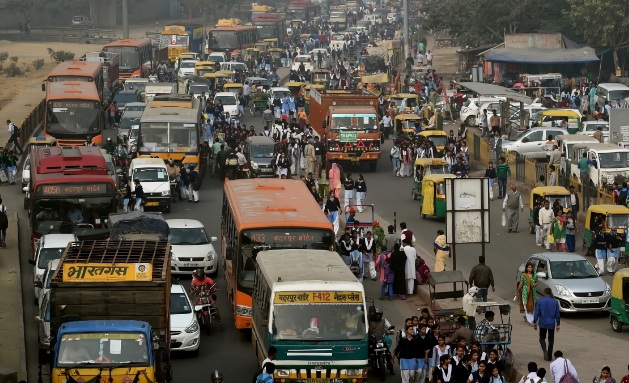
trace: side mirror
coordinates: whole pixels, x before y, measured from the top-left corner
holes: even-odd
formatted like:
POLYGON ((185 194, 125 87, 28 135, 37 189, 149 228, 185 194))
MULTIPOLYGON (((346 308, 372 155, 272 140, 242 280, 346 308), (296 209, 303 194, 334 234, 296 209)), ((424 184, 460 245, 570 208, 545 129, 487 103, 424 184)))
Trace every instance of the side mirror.
POLYGON ((523 137, 525 138, 522 138, 521 142, 524 143, 526 143, 530 141, 528 137, 523 137))
POLYGON ((29 259, 28 262, 29 264, 35 266, 36 264, 36 260, 34 259, 29 259))
POLYGON ((539 279, 540 278, 546 278, 544 279, 548 278, 547 273, 545 272, 538 272, 537 274, 539 279))
POLYGON ((46 86, 44 81, 41 85, 41 87, 42 91, 46 91, 46 86))
POLYGON ((26 187, 22 187, 24 188, 22 189, 25 193, 29 191, 29 189, 27 185, 26 187))
POLYGON ((211 242, 216 242, 217 241, 217 237, 211 237, 211 242))

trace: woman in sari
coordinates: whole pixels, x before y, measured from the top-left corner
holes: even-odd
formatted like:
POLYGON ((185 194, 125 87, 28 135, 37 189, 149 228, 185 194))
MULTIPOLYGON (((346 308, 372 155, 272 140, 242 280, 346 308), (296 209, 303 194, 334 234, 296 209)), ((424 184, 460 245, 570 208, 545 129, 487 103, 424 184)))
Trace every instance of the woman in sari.
POLYGON ((339 168, 337 164, 333 163, 330 170, 329 174, 330 184, 329 183, 331 192, 333 190, 337 199, 340 198, 341 182, 341 173, 339 168))
POLYGON ((393 293, 399 295, 400 299, 405 299, 406 290, 405 267, 407 258, 405 253, 400 250, 400 244, 396 242, 391 258, 391 268, 394 274, 393 289, 393 293))
POLYGON ((450 255, 449 251, 450 251, 445 234, 442 230, 438 230, 438 235, 433 245, 436 258, 434 272, 438 272, 445 271, 445 266, 450 255))
POLYGON ((538 278, 537 273, 534 272, 534 268, 531 263, 527 263, 524 272, 521 276, 515 296, 519 296, 520 313, 525 313, 525 319, 530 326, 534 325, 533 321, 534 317, 535 304, 537 299, 535 286, 536 287, 538 283, 538 278))
POLYGON ((566 251, 566 218, 563 214, 563 209, 557 211, 557 215, 552 222, 552 228, 551 230, 553 234, 555 242, 555 246, 556 250, 561 251, 566 251))
POLYGON ((406 143, 404 143, 400 152, 400 156, 402 163, 402 168, 400 172, 400 177, 408 177, 412 175, 412 166, 413 160, 412 149, 408 147, 406 143))
POLYGON ((307 122, 308 117, 307 116, 303 107, 301 107, 297 115, 298 117, 298 122, 301 129, 303 130, 307 122))
POLYGON ((594 377, 593 379, 593 383, 616 383, 616 381, 613 377, 610 369, 608 366, 604 366, 601 371, 599 375, 594 377))

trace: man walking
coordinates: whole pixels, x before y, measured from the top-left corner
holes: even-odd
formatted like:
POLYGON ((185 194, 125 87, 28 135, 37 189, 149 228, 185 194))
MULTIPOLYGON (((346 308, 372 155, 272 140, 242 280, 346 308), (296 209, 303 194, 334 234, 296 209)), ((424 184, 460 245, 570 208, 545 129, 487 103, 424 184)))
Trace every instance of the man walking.
POLYGON ((540 298, 536 303, 533 324, 536 331, 539 323, 539 340, 544 356, 544 360, 550 361, 550 355, 552 355, 554 343, 554 331, 560 332, 560 314, 558 301, 553 298, 551 288, 544 288, 544 297, 540 298), (546 343, 546 339, 548 336, 548 346, 546 343))
POLYGON ((399 177, 400 165, 400 143, 396 142, 394 146, 392 147, 390 157, 392 161, 393 165, 393 176, 395 177, 399 177))
POLYGON ((479 258, 479 264, 473 267, 470 274, 469 279, 469 286, 476 286, 478 290, 476 297, 478 302, 487 302, 488 289, 490 285, 492 288, 492 292, 495 292, 495 287, 492 269, 485 265, 485 256, 480 255, 479 258))
POLYGON ((554 214, 553 210, 549 208, 549 201, 545 199, 542 203, 542 207, 539 211, 539 222, 541 227, 540 240, 542 245, 548 250, 550 250, 550 244, 548 238, 550 234, 550 230, 552 222, 554 218, 554 214))
POLYGON ((572 209, 572 215, 576 224, 577 221, 577 216, 580 209, 579 198, 578 194, 575 192, 575 188, 573 184, 569 187, 570 195, 570 202, 572 209))
POLYGON ((415 263, 417 256, 416 250, 412 246, 410 237, 403 240, 403 250, 406 256, 405 271, 405 277, 407 284, 407 292, 410 297, 413 294, 416 276, 415 263))
POLYGON ((510 167, 505 161, 505 157, 500 157, 499 162, 496 168, 496 175, 499 189, 499 193, 498 199, 502 199, 506 195, 506 191, 507 177, 511 176, 511 172, 510 167))
POLYGON ((18 139, 20 135, 20 132, 18 127, 9 120, 6 121, 6 122, 8 126, 8 130, 10 134, 10 137, 7 144, 9 144, 13 143, 15 146, 20 152, 19 154, 22 155, 23 151, 22 148, 19 143, 18 139))
POLYGON ((483 109, 483 112, 480 117, 480 125, 482 133, 482 137, 484 137, 488 134, 489 128, 489 118, 487 114, 487 109, 483 109))
POLYGON ((518 209, 519 207, 521 212, 523 209, 523 205, 522 201, 521 194, 516 188, 516 184, 511 184, 511 191, 507 192, 503 204, 503 212, 508 208, 507 216, 508 214, 508 223, 507 221, 508 232, 518 233, 519 214, 518 209))
POLYGON ((493 115, 491 117, 489 122, 492 130, 492 133, 498 132, 499 135, 500 133, 500 119, 498 115, 497 117, 497 112, 494 108, 492 111, 493 115))
POLYGON ((575 380, 578 381, 578 377, 577 372, 570 360, 564 358, 562 351, 558 350, 554 354, 555 359, 550 365, 550 370, 554 383, 560 383, 561 379, 569 372, 575 380))

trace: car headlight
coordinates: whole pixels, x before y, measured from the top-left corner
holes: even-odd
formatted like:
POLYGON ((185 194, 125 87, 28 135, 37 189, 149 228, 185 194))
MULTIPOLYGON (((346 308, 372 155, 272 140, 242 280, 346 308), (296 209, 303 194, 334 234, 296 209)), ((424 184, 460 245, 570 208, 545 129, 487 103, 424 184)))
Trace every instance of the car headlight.
POLYGON ((290 374, 290 370, 286 369, 277 369, 279 370, 275 370, 276 374, 281 377, 288 377, 290 374))
POLYGON ((558 295, 563 296, 569 296, 571 295, 570 291, 563 286, 561 285, 555 285, 558 295))
POLYGON ((209 251, 206 257, 206 261, 212 261, 214 259, 214 255, 212 251, 209 251))
POLYGON ((161 192, 162 196, 169 196, 170 194, 170 190, 165 190, 161 192))
POLYGON ((185 332, 188 333, 194 333, 198 331, 199 329, 198 323, 195 320, 192 325, 185 329, 185 332))
POLYGON ((611 295, 611 289, 610 285, 606 283, 606 288, 604 294, 606 296, 611 295))
POLYGON ((348 369, 347 372, 347 376, 358 376, 362 375, 362 370, 360 369, 348 369))
POLYGON ((236 310, 236 314, 241 316, 250 317, 252 316, 252 309, 249 307, 238 305, 237 304, 236 310))
POLYGON ((250 162, 252 169, 257 170, 258 168, 258 164, 256 162, 252 161, 250 161, 250 162))

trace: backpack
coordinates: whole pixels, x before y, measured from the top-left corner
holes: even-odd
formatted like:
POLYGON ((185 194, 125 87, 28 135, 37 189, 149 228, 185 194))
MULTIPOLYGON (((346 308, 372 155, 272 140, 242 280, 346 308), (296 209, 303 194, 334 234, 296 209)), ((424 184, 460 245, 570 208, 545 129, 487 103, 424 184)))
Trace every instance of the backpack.
POLYGON ((360 266, 358 260, 358 258, 354 258, 354 256, 352 253, 351 258, 350 270, 357 278, 360 274, 360 266))
POLYGON ((13 135, 18 136, 20 136, 20 129, 17 125, 13 124, 14 129, 13 130, 13 135))
POLYGON ((8 227, 8 217, 6 212, 6 208, 4 205, 0 205, 0 230, 6 230, 8 227))
POLYGON ((581 104, 581 98, 580 96, 576 96, 574 102, 577 107, 579 107, 581 104))
POLYGON ((568 369, 567 360, 564 360, 565 373, 558 383, 578 383, 578 380, 570 373, 568 369))
POLYGON ((619 192, 619 193, 616 204, 619 205, 626 205, 627 201, 628 194, 628 190, 624 188, 619 192))

